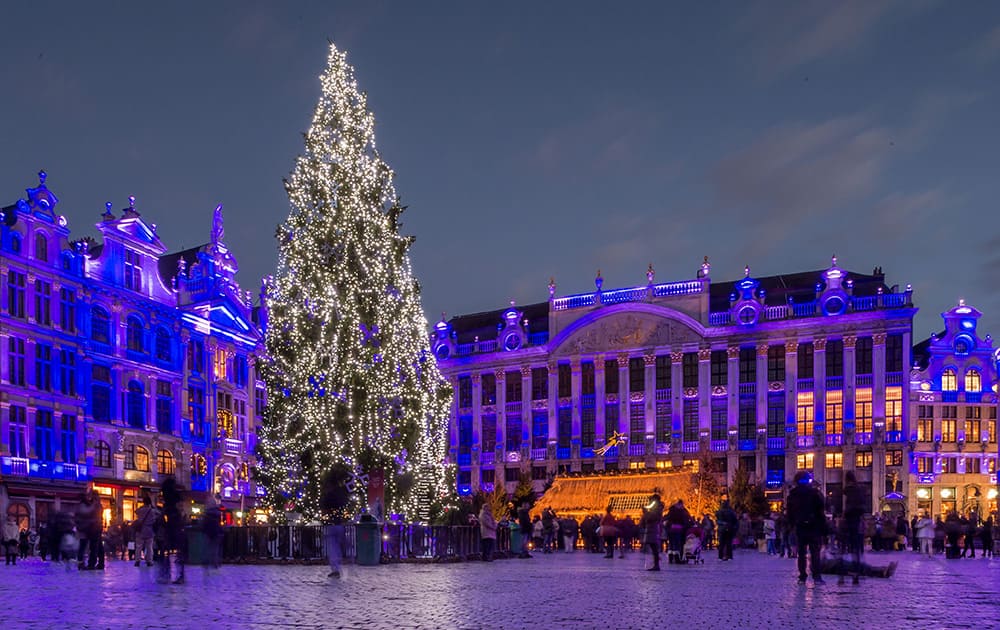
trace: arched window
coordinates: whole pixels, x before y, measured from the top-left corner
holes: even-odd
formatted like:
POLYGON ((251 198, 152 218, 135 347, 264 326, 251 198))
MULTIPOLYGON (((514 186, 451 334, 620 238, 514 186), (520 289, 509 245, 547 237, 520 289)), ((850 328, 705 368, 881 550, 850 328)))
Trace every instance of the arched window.
POLYGON ((128 383, 127 390, 127 419, 129 426, 137 428, 145 428, 145 402, 142 384, 137 381, 133 380, 128 383))
POLYGON ((155 339, 155 345, 154 350, 156 359, 163 361, 171 361, 171 338, 169 332, 165 329, 161 327, 156 330, 155 339))
POLYGON ((128 350, 136 352, 144 352, 144 331, 142 322, 138 317, 132 316, 127 319, 127 346, 128 350))
POLYGON ((48 262, 48 244, 46 236, 41 232, 35 234, 34 253, 36 259, 42 262, 48 262))
POLYGON ((969 369, 965 375, 965 391, 970 392, 980 392, 982 386, 980 373, 974 369, 969 369))
POLYGON ((150 472, 150 457, 149 452, 144 446, 134 446, 134 458, 135 470, 142 472, 150 472))
POLYGON ((957 376, 955 370, 951 368, 947 368, 942 373, 942 391, 957 391, 957 376))
POLYGON ((175 461, 171 452, 161 448, 157 453, 157 465, 158 473, 162 475, 171 475, 175 473, 175 461))
POLYGON ((111 450, 107 441, 100 440, 95 443, 95 456, 94 460, 95 466, 106 468, 111 467, 111 450))
POLYGON ((8 505, 7 515, 13 517, 19 529, 29 529, 30 525, 30 510, 27 504, 19 502, 13 502, 8 505))
POLYGON ((110 344, 110 319, 107 311, 100 307, 93 307, 91 317, 91 340, 106 344, 110 344))

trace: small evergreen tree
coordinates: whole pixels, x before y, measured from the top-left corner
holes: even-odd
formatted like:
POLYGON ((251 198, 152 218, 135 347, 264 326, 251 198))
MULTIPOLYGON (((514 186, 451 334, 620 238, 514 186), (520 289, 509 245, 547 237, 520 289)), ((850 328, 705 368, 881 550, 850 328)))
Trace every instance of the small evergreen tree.
POLYGON ((517 509, 527 500, 529 507, 534 505, 536 497, 531 477, 529 473, 522 471, 517 485, 513 493, 512 501, 517 509))

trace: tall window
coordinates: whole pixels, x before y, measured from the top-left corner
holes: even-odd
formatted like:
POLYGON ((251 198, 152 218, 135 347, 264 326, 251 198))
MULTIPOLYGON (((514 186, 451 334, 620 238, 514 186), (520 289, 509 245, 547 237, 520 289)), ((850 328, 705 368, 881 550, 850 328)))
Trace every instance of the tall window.
POLYGON ((26 382, 25 371, 25 340, 13 337, 8 337, 8 380, 13 385, 25 386, 26 382))
POLYGON ((51 410, 36 409, 35 416, 35 451, 38 458, 44 461, 51 461, 55 459, 55 445, 54 416, 51 410))
POLYGON ((558 394, 559 398, 567 398, 572 396, 572 369, 570 364, 559 364, 557 370, 557 380, 558 394))
POLYGON ((141 446, 135 446, 135 464, 136 470, 143 472, 150 472, 150 458, 148 450, 141 446))
POLYGON ((49 345, 36 343, 35 350, 35 384, 38 389, 44 391, 52 391, 52 374, 53 370, 52 359, 52 347, 49 345))
POLYGON ((36 323, 43 326, 51 326, 51 300, 52 296, 51 283, 40 279, 36 279, 34 285, 35 312, 34 315, 36 323))
POLYGON ((168 362, 172 359, 171 346, 171 338, 169 332, 165 329, 161 327, 156 330, 154 345, 154 355, 157 360, 168 362))
POLYGON ((620 406, 616 404, 607 404, 605 410, 605 434, 607 438, 611 436, 620 429, 619 421, 620 417, 620 406))
POLYGON ((28 452, 26 410, 24 407, 16 406, 10 406, 8 414, 8 443, 10 451, 10 455, 16 457, 27 457, 28 452))
POLYGON ((547 412, 541 411, 535 411, 532 416, 532 448, 535 449, 545 448, 548 436, 548 416, 547 412))
POLYGON ((630 358, 628 371, 629 377, 629 392, 643 392, 645 389, 645 367, 643 357, 630 358))
POLYGON ((60 288, 60 327, 63 331, 71 333, 76 332, 76 314, 75 291, 68 288, 60 288))
POLYGON ((786 358, 785 353, 785 349, 783 345, 777 345, 768 347, 768 382, 785 381, 785 364, 786 358))
POLYGON ((175 474, 175 460, 173 455, 169 450, 161 449, 157 451, 157 470, 160 475, 171 475, 175 474))
POLYGON ((902 426, 903 403, 902 396, 902 388, 897 386, 892 386, 886 388, 886 431, 902 431, 902 426))
POLYGON ((95 421, 104 422, 110 421, 111 411, 111 371, 107 366, 97 365, 93 365, 91 373, 91 410, 92 416, 95 421))
POLYGON ((594 406, 586 406, 581 409, 581 444, 586 448, 590 448, 595 444, 596 436, 596 411, 594 406))
POLYGON ((63 462, 74 463, 77 461, 77 449, 76 416, 71 414, 62 414, 61 419, 61 453, 63 462))
POLYGON ((228 380, 228 359, 229 353, 221 348, 217 348, 214 353, 213 360, 213 370, 214 378, 221 380, 228 380))
POLYGON ((814 466, 814 453, 809 452, 797 455, 797 470, 812 470, 814 466))
POLYGON ((192 374, 201 374, 204 370, 204 342, 200 339, 191 339, 188 344, 187 358, 188 368, 192 374))
POLYGON ((129 426, 136 428, 145 428, 145 403, 143 387, 138 381, 132 380, 127 384, 127 419, 129 426))
POLYGON ((97 467, 108 468, 111 466, 111 452, 109 443, 102 440, 98 440, 95 445, 95 453, 94 462, 97 467))
POLYGON ((655 360, 655 385, 657 390, 667 390, 671 388, 671 360, 669 355, 658 355, 655 360))
POLYGON ((957 376, 955 370, 951 368, 947 368, 942 373, 942 391, 957 391, 957 376))
POLYGON ((233 411, 235 418, 235 432, 234 437, 241 440, 245 438, 247 429, 246 414, 247 405, 246 400, 239 398, 233 400, 233 411))
POLYGON ((548 395, 548 369, 544 367, 539 368, 532 368, 531 372, 532 394, 532 400, 538 400, 547 399, 548 395))
POLYGON ((142 322, 138 318, 133 316, 128 318, 127 323, 127 349, 134 352, 144 352, 144 330, 142 322))
POLYGON ((724 350, 711 351, 710 364, 710 377, 712 386, 725 386, 728 381, 728 365, 727 352, 724 350))
POLYGON ((496 384, 496 376, 491 372, 489 373, 483 373, 481 376, 481 405, 486 406, 496 404, 497 389, 496 384))
POLYGON ((772 394, 768 394, 767 403, 767 436, 770 438, 779 438, 784 436, 785 412, 785 402, 783 393, 776 393, 772 394))
POLYGON ((497 418, 495 414, 485 414, 482 418, 481 450, 485 453, 492 453, 496 448, 496 440, 497 418))
POLYGON ((605 394, 619 394, 619 371, 617 361, 613 359, 605 361, 605 394))
POLYGON ((262 387, 255 387, 254 392, 254 413, 256 418, 262 418, 265 412, 266 406, 266 390, 262 387))
POLYGON ((44 262, 48 262, 48 244, 47 239, 44 234, 40 233, 35 233, 34 254, 37 261, 44 262))
POLYGON ((142 262, 141 255, 134 250, 126 249, 125 256, 124 277, 126 289, 137 291, 142 291, 142 262))
POLYGON ((682 416, 683 440, 688 442, 697 441, 699 438, 699 420, 698 399, 685 399, 683 402, 682 416))
POLYGON ((872 420, 873 416, 872 401, 872 390, 869 388, 860 388, 856 390, 855 411, 855 431, 862 433, 868 433, 872 431, 872 420))
POLYGON ((814 431, 814 417, 815 413, 814 406, 814 392, 798 392, 797 397, 796 426, 798 436, 805 436, 812 435, 814 431))
POLYGON ((941 438, 942 442, 956 442, 957 438, 957 420, 951 419, 943 419, 941 422, 941 438))
POLYGON ((797 350, 798 378, 803 379, 810 379, 814 378, 814 346, 812 342, 799 344, 797 350))
POLYGON ((26 274, 9 269, 7 278, 8 282, 8 314, 12 317, 23 319, 26 317, 25 301, 26 279, 26 274))
POLYGON ((172 387, 170 381, 156 380, 156 424, 158 432, 166 434, 172 433, 173 426, 172 417, 172 408, 173 400, 172 387))
POLYGON ((594 395, 595 391, 595 370, 593 361, 581 362, 581 394, 585 396, 590 395, 594 395))
POLYGON ((755 439, 756 431, 756 401, 752 398, 741 398, 739 402, 738 436, 740 440, 755 439))
MULTIPOLYGON (((655 425, 656 443, 670 443, 672 430, 671 405, 670 401, 657 401, 655 409, 655 425)), ((610 436, 611 432, 606 434, 610 436)))
POLYGON ((510 371, 505 373, 505 390, 506 402, 521 402, 523 399, 523 388, 522 377, 518 371, 510 371))
POLYGON ((249 373, 247 359, 245 355, 238 354, 233 356, 233 367, 231 376, 231 380, 234 385, 239 388, 242 389, 246 387, 249 373))
POLYGON ((756 382, 756 352, 754 348, 741 348, 739 356, 739 383, 752 383, 756 382))
POLYGON ((62 348, 59 352, 59 377, 60 392, 65 395, 75 396, 77 391, 76 353, 74 349, 70 348, 62 348))
POLYGON ((918 405, 917 432, 917 438, 918 442, 933 442, 933 405, 918 405))
POLYGON ((458 404, 459 408, 468 408, 472 406, 472 384, 471 377, 467 375, 459 377, 458 386, 458 404))
POLYGON ((829 340, 826 346, 826 377, 843 377, 843 340, 829 340))
POLYGON ((825 417, 825 430, 827 434, 839 434, 843 432, 843 394, 842 390, 829 390, 826 394, 825 417))
POLYGON ((191 434, 201 438, 204 434, 205 406, 205 391, 203 387, 188 384, 188 413, 191 423, 191 434))
POLYGON ((699 362, 697 353, 684 353, 682 360, 682 383, 684 388, 694 388, 699 386, 699 362))
POLYGON ((855 347, 855 364, 856 374, 862 374, 866 375, 872 373, 873 357, 873 341, 871 337, 862 337, 857 339, 855 347))
POLYGON ((982 388, 981 385, 981 375, 976 369, 969 369, 965 375, 965 391, 970 392, 980 392, 982 388))
POLYGON ((903 371, 903 336, 899 334, 892 334, 887 336, 886 341, 886 371, 890 373, 903 371))
POLYGON ((110 319, 107 311, 99 307, 93 307, 91 317, 91 339, 97 342, 107 344, 111 344, 111 338, 110 319))
POLYGON ((967 442, 976 442, 980 441, 982 424, 981 415, 981 408, 973 408, 971 407, 966 410, 971 411, 980 412, 971 417, 967 416, 964 429, 965 431, 965 438, 967 442))
POLYGON ((557 415, 557 444, 560 449, 570 449, 572 433, 572 411, 570 407, 563 407, 558 410, 557 415))
POLYGON ((725 440, 728 435, 728 410, 725 397, 718 397, 712 399, 711 414, 711 440, 725 440))
POLYGON ((519 414, 508 414, 506 420, 506 432, 505 439, 507 451, 519 451, 522 445, 523 434, 522 419, 521 415, 519 414))

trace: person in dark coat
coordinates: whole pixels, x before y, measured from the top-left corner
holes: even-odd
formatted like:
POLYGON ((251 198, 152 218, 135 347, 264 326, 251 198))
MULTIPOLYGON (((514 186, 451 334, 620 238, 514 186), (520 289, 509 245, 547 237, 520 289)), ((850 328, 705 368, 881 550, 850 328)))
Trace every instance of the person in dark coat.
POLYGON ((521 548, 519 558, 532 558, 528 551, 528 547, 532 532, 533 526, 530 514, 530 507, 528 501, 523 501, 518 509, 518 522, 521 535, 521 548))
POLYGON ((686 531, 691 522, 691 518, 683 503, 683 500, 679 499, 668 510, 666 518, 669 544, 668 559, 669 563, 678 563, 680 562, 686 531))
POLYGON ((844 501, 844 537, 845 547, 851 555, 854 571, 848 571, 852 576, 852 581, 858 584, 862 559, 864 535, 862 528, 862 519, 867 510, 864 490, 857 482, 854 472, 849 470, 844 476, 845 485, 843 493, 844 501))
POLYGON ((739 526, 739 519, 736 513, 731 507, 728 500, 723 500, 719 509, 716 513, 716 517, 719 543, 718 544, 718 554, 719 560, 725 561, 733 559, 733 541, 739 526))
POLYGON ((166 550, 175 550, 178 576, 174 581, 175 584, 183 584, 185 579, 184 571, 187 549, 187 538, 185 529, 186 521, 186 514, 183 508, 183 493, 173 476, 168 476, 162 483, 160 494, 163 502, 163 511, 162 515, 165 527, 165 547, 160 558, 160 570, 159 581, 164 582, 169 581, 171 574, 170 557, 166 550))
POLYGON ((809 567, 815 584, 820 584, 824 582, 821 576, 821 552, 822 540, 826 532, 826 522, 823 498, 818 489, 812 487, 812 476, 806 471, 799 471, 795 476, 794 485, 787 498, 787 516, 790 526, 794 528, 797 540, 799 582, 804 583, 807 577, 806 566, 806 551, 809 553, 809 567))
POLYGON ((653 565, 648 571, 660 571, 659 561, 660 543, 660 533, 661 523, 663 516, 663 506, 659 494, 654 494, 650 496, 650 503, 643 510, 640 525, 643 529, 643 546, 649 548, 652 554, 653 560, 653 565))
POLYGON ((983 525, 980 535, 983 551, 984 558, 990 558, 994 557, 994 551, 993 530, 994 520, 992 515, 988 516, 983 525))
POLYGON ((77 507, 75 517, 76 529, 80 539, 77 558, 78 569, 85 570, 104 569, 104 553, 102 537, 102 511, 100 502, 96 491, 92 489, 85 493, 82 501, 77 507))
POLYGON ((963 519, 964 538, 961 556, 962 558, 966 557, 966 552, 969 552, 969 557, 975 559, 975 541, 978 531, 978 515, 974 510, 970 512, 968 519, 963 519))

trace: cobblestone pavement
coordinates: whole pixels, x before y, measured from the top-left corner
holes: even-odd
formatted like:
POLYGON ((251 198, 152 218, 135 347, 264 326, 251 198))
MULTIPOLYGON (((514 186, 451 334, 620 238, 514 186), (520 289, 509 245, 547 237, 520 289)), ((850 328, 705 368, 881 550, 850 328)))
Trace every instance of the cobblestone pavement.
POLYGON ((59 565, 30 560, 0 569, 0 588, 5 604, 3 628, 287 628, 658 628, 801 628, 880 627, 884 628, 997 627, 1000 623, 1000 560, 923 559, 909 552, 866 555, 871 564, 901 563, 893 579, 865 578, 860 585, 838 585, 833 577, 823 585, 797 585, 794 561, 749 551, 737 554, 734 562, 720 563, 708 552, 705 565, 664 565, 660 574, 642 571, 647 555, 627 552, 625 559, 605 559, 600 555, 580 552, 480 563, 382 565, 378 567, 346 567, 342 580, 327 578, 325 566, 225 566, 216 570, 189 566, 186 585, 158 584, 154 569, 134 568, 130 563, 110 562, 105 572, 68 572, 59 565))

